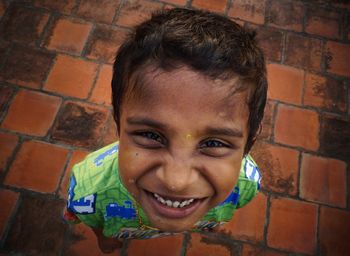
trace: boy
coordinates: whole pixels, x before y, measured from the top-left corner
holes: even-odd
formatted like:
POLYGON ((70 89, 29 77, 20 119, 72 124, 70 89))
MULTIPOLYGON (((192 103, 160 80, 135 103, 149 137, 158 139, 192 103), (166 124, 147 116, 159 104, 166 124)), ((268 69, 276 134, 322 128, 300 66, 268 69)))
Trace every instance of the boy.
POLYGON ((121 246, 124 238, 148 238, 186 231, 209 230, 230 220, 235 209, 243 206, 253 198, 259 188, 260 176, 256 165, 248 153, 255 140, 261 121, 266 100, 267 85, 264 58, 254 39, 254 35, 228 19, 208 12, 176 8, 155 15, 149 20, 136 27, 135 31, 119 49, 114 66, 112 86, 114 114, 120 141, 90 154, 85 160, 74 167, 70 182, 67 209, 64 216, 70 222, 83 222, 92 228, 96 233, 101 251, 108 252, 121 246))

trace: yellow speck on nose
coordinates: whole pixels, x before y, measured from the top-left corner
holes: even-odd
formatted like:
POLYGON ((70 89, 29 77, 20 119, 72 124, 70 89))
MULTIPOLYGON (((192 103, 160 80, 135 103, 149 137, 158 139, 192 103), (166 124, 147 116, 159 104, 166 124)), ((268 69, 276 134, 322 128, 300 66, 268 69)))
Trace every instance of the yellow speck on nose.
POLYGON ((192 135, 191 134, 187 134, 186 137, 187 140, 192 139, 192 135))

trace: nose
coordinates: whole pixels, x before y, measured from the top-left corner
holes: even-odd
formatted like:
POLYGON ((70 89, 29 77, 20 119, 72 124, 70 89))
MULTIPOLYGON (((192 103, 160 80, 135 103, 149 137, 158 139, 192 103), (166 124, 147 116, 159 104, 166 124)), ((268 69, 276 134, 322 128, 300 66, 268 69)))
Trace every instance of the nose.
POLYGON ((187 159, 174 157, 170 157, 166 160, 165 160, 161 168, 157 170, 157 175, 160 180, 165 187, 170 191, 175 192, 180 192, 184 191, 191 186, 191 184, 195 183, 199 176, 197 170, 193 167, 191 159, 187 159))

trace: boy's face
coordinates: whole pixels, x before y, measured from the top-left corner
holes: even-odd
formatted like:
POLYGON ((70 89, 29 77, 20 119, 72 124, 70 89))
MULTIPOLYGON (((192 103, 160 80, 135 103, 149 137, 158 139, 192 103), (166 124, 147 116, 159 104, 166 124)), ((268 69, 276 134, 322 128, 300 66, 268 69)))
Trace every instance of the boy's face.
POLYGON ((167 231, 177 232, 191 229, 196 222, 212 208, 224 201, 234 187, 238 178, 245 145, 248 133, 247 124, 249 112, 247 104, 247 91, 231 94, 237 79, 226 81, 213 81, 202 75, 185 68, 181 68, 170 72, 161 70, 144 72, 142 79, 141 89, 136 89, 135 95, 130 95, 126 97, 121 109, 119 159, 120 175, 125 186, 142 207, 154 227, 167 231))

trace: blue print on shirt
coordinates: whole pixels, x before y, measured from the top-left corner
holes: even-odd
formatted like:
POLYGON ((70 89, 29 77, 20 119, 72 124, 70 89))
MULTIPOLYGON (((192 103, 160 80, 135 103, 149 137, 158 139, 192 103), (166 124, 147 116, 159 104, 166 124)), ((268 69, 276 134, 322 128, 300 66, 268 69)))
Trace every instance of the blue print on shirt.
POLYGON ((132 202, 128 200, 126 201, 124 201, 124 206, 120 206, 116 203, 109 203, 106 207, 106 218, 113 217, 119 217, 125 219, 132 219, 136 218, 136 212, 134 208, 132 206, 132 202))
POLYGON ((97 167, 98 166, 102 165, 103 161, 106 157, 115 153, 118 151, 118 145, 115 145, 115 146, 102 153, 94 159, 94 163, 97 167))

